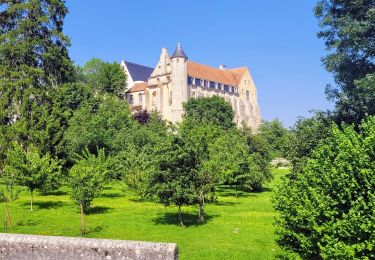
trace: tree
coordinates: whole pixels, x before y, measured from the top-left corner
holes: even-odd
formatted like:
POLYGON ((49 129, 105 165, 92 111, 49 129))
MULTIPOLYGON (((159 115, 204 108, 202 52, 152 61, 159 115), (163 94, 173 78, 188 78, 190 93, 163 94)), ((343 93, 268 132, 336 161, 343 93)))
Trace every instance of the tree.
POLYGON ((320 112, 316 112, 312 117, 308 118, 299 118, 291 130, 290 135, 287 151, 289 152, 287 158, 291 160, 293 167, 293 172, 297 172, 303 168, 304 163, 314 149, 329 136, 329 134, 332 123, 330 116, 320 112))
POLYGON ((231 105, 222 98, 215 95, 211 97, 205 98, 202 97, 191 99, 183 105, 185 112, 185 118, 195 119, 198 122, 203 122, 212 123, 219 126, 227 129, 232 128, 235 126, 233 119, 234 119, 234 113, 232 109, 231 105))
POLYGON ((186 162, 184 171, 189 173, 189 180, 192 184, 193 190, 193 195, 195 200, 199 206, 199 222, 205 222, 205 214, 204 209, 205 203, 213 199, 213 194, 216 186, 220 181, 220 173, 213 171, 208 162, 209 156, 209 145, 215 141, 223 132, 223 129, 215 124, 207 122, 200 122, 193 119, 186 118, 180 126, 181 149, 186 155, 185 161, 186 162))
POLYGON ((276 120, 268 121, 263 121, 259 129, 259 133, 268 143, 271 149, 272 157, 275 157, 286 156, 286 149, 289 139, 289 133, 288 131, 278 119, 274 119, 276 120))
POLYGON ((63 148, 65 152, 71 160, 74 155, 83 151, 87 147, 91 153, 96 153, 98 149, 104 148, 108 154, 115 153, 123 150, 123 147, 127 145, 128 136, 134 131, 136 126, 135 122, 132 118, 128 104, 110 95, 105 95, 92 104, 85 104, 75 111, 73 116, 69 121, 69 126, 64 135, 63 148))
POLYGON ((333 87, 329 86, 326 91, 328 98, 335 101, 336 106, 334 116, 337 123, 343 121, 347 123, 355 123, 357 126, 365 116, 374 114, 374 105, 375 101, 374 88, 374 84, 368 85, 369 92, 364 91, 364 83, 361 81, 368 77, 373 77, 375 70, 374 58, 375 52, 375 47, 373 43, 375 40, 375 19, 373 14, 375 5, 373 0, 360 1, 330 0, 319 0, 315 8, 315 15, 319 19, 321 30, 317 36, 324 39, 326 47, 329 52, 323 60, 325 66, 328 71, 333 73, 337 87, 333 87))
POLYGON ((126 85, 126 75, 123 69, 120 64, 115 62, 113 63, 105 62, 99 59, 94 58, 89 61, 82 67, 77 67, 78 80, 83 82, 91 87, 96 94, 100 94, 109 93, 114 95, 120 98, 124 93, 126 85))
POLYGON ((5 183, 3 190, 0 191, 0 196, 1 200, 5 203, 5 218, 4 227, 5 231, 9 231, 8 230, 12 231, 12 225, 9 206, 9 202, 16 200, 18 198, 19 190, 15 188, 16 182, 17 184, 15 176, 6 170, 4 177, 3 175, 4 185, 5 183))
POLYGON ((43 148, 46 141, 45 129, 51 119, 48 115, 51 104, 51 96, 58 86, 74 79, 74 69, 68 55, 69 40, 63 33, 63 25, 65 16, 68 12, 63 0, 48 1, 44 0, 21 0, 15 1, 5 0, 0 3, 0 106, 0 130, 6 144, 16 140, 25 147, 30 144, 43 148))
POLYGON ((208 168, 213 172, 217 172, 221 174, 221 180, 231 185, 234 185, 236 190, 236 196, 239 189, 247 191, 260 191, 262 188, 262 183, 272 177, 268 165, 268 161, 264 162, 262 157, 258 153, 249 151, 245 136, 240 134, 238 130, 235 129, 222 134, 211 144, 209 144, 209 158, 203 165, 208 168), (231 150, 227 148, 231 146, 231 150))
POLYGON ((158 202, 166 206, 168 206, 172 204, 178 206, 178 216, 180 225, 184 227, 181 207, 185 205, 195 204, 194 195, 194 189, 192 179, 193 175, 192 167, 193 163, 192 158, 186 151, 181 143, 181 139, 177 136, 169 136, 168 141, 156 148, 159 154, 157 162, 158 162, 156 169, 150 173, 148 180, 146 192, 149 197, 156 197, 158 202))
POLYGON ((13 143, 13 148, 7 152, 7 164, 5 169, 6 173, 15 178, 18 184, 22 185, 27 187, 30 193, 30 210, 33 210, 33 194, 35 190, 40 190, 45 192, 57 186, 60 175, 61 167, 57 161, 48 154, 42 155, 34 145, 30 145, 25 152, 22 147, 16 143, 13 143))
POLYGON ((300 173, 294 176, 287 176, 280 187, 275 196, 276 203, 275 207, 279 212, 277 223, 278 242, 281 247, 295 252, 305 259, 370 259, 375 257, 374 252, 375 214, 374 216, 375 200, 375 117, 370 117, 361 123, 358 133, 353 126, 343 125, 341 128, 335 125, 331 129, 330 134, 325 141, 316 146, 300 173))
POLYGON ((104 149, 98 150, 97 155, 91 154, 87 148, 75 165, 69 170, 69 178, 68 182, 71 189, 70 196, 73 201, 80 207, 81 217, 81 235, 85 235, 85 226, 84 215, 90 207, 92 200, 100 194, 102 190, 104 185, 108 180, 108 174, 109 162, 105 155, 104 149))
POLYGON ((150 120, 150 114, 145 110, 140 110, 142 111, 137 111, 137 112, 133 114, 133 118, 141 124, 143 125, 149 122, 150 120))

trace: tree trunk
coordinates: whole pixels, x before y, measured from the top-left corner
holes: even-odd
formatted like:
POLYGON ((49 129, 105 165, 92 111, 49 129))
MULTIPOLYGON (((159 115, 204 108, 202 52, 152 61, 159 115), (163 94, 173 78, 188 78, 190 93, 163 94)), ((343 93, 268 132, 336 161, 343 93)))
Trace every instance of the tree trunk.
POLYGON ((30 199, 31 197, 30 204, 30 208, 31 212, 33 209, 33 190, 31 190, 30 193, 30 199))
POLYGON ((182 227, 184 227, 182 216, 181 207, 179 204, 178 208, 179 222, 182 227))
POLYGON ((235 185, 235 193, 237 199, 238 196, 238 185, 235 185))
POLYGON ((205 221, 204 216, 204 203, 203 201, 199 203, 199 222, 202 223, 205 221))
POLYGON ((12 226, 10 214, 8 202, 6 202, 6 220, 7 228, 5 229, 8 229, 9 226, 9 228, 12 232, 12 226))
POLYGON ((82 204, 80 205, 81 211, 81 235, 82 237, 85 233, 85 229, 84 216, 84 209, 82 204))

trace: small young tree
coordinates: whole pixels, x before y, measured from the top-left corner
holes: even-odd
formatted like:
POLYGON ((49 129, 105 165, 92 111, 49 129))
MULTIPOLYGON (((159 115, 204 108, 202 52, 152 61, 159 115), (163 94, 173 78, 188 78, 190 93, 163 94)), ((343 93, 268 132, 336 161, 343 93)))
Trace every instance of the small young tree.
POLYGON ((204 207, 206 202, 212 199, 215 187, 220 181, 220 173, 216 171, 213 171, 208 162, 209 158, 209 147, 220 135, 224 133, 223 129, 215 124, 207 122, 202 122, 186 117, 180 127, 181 149, 186 155, 186 159, 187 163, 185 172, 190 173, 189 180, 192 184, 193 188, 194 197, 199 206, 199 222, 205 222, 204 214, 204 207))
POLYGON ((171 137, 169 143, 165 143, 164 147, 158 150, 160 155, 158 159, 158 166, 156 170, 151 173, 148 180, 147 193, 149 197, 156 197, 157 201, 167 206, 172 205, 176 205, 178 208, 178 217, 180 225, 184 226, 182 216, 181 206, 195 204, 194 195, 194 190, 191 173, 192 167, 191 156, 183 150, 178 137, 171 137))
POLYGON ((30 193, 30 210, 33 210, 33 194, 35 190, 48 191, 49 188, 54 188, 60 179, 61 167, 58 161, 53 158, 48 154, 42 155, 37 148, 32 145, 28 147, 27 151, 24 151, 21 146, 16 143, 13 143, 12 149, 8 151, 7 158, 8 163, 7 167, 7 171, 16 179, 18 184, 22 185, 27 187, 30 193))
POLYGON ((105 156, 104 149, 99 150, 97 156, 89 152, 87 147, 83 154, 74 166, 70 169, 69 174, 69 185, 71 189, 70 196, 73 201, 80 207, 81 217, 81 235, 85 235, 85 226, 84 215, 87 211, 91 204, 92 200, 100 194, 108 178, 108 161, 105 156))

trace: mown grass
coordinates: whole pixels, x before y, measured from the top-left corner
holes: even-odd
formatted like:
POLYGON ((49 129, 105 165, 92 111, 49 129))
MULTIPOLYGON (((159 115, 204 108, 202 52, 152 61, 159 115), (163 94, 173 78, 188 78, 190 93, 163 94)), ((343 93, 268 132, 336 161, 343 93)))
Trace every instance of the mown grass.
MULTIPOLYGON (((186 228, 178 226, 177 207, 165 207, 161 205, 149 202, 141 202, 137 197, 125 194, 117 187, 107 187, 102 196, 94 200, 92 209, 86 217, 87 237, 166 242, 174 242, 178 244, 181 259, 272 259, 283 252, 275 243, 273 219, 276 214, 272 207, 271 199, 275 185, 279 182, 281 176, 285 174, 287 170, 275 170, 275 179, 265 187, 265 191, 260 193, 241 193, 236 198, 234 190, 227 187, 220 187, 217 194, 218 202, 206 206, 207 220, 206 224, 197 224, 198 207, 183 207, 186 228)), ((29 211, 29 197, 27 191, 22 192, 18 200, 10 204, 10 209, 13 225, 13 233, 66 236, 80 236, 80 215, 78 209, 69 198, 68 189, 64 187, 58 191, 46 196, 34 195, 34 211, 29 211)), ((4 204, 2 213, 4 217, 4 204)))

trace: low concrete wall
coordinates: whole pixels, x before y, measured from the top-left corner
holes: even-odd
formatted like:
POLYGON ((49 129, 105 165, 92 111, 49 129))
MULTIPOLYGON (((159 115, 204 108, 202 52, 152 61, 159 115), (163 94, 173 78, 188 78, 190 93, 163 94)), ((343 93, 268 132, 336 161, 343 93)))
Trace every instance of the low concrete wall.
POLYGON ((100 239, 78 238, 47 236, 26 235, 12 234, 0 234, 0 259, 15 259, 19 260, 28 259, 114 259, 174 259, 178 259, 178 254, 177 245, 172 243, 159 243, 135 241, 115 240, 100 239))

